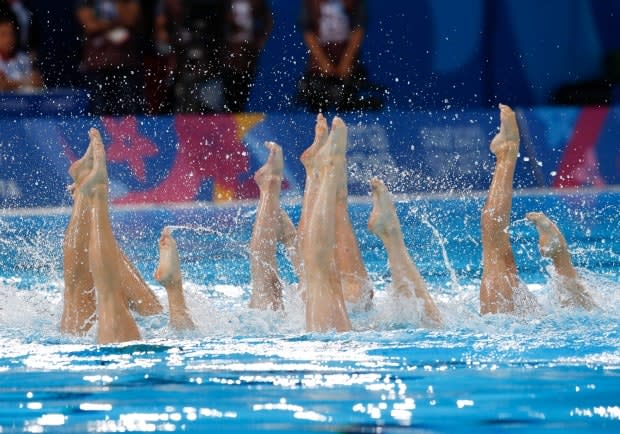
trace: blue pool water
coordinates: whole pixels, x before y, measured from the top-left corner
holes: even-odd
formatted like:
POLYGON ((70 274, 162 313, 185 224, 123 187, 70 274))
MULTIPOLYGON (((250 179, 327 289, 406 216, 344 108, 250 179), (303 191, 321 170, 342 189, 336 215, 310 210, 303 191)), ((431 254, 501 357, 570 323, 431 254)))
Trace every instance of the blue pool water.
MULTIPOLYGON (((189 303, 199 331, 181 335, 167 329, 167 315, 137 319, 144 338, 142 342, 103 346, 94 345, 94 335, 78 338, 60 335, 58 328, 62 299, 62 235, 68 219, 67 211, 36 213, 3 213, 0 218, 0 432, 66 432, 189 431, 194 432, 305 431, 418 433, 521 432, 620 432, 620 192, 520 195, 515 198, 511 233, 520 275, 541 303, 544 312, 533 316, 478 315, 478 288, 480 277, 479 213, 484 197, 475 195, 458 198, 411 197, 397 203, 407 244, 447 322, 440 330, 419 329, 415 306, 394 301, 389 295, 389 274, 385 253, 379 241, 365 229, 370 207, 363 199, 350 208, 364 258, 378 292, 371 312, 352 312, 352 333, 305 333, 303 311, 291 268, 282 256, 282 276, 287 283, 284 313, 256 312, 248 310, 249 276, 246 249, 254 217, 253 205, 113 211, 113 226, 119 242, 165 303, 165 292, 151 278, 157 262, 157 237, 162 227, 171 224, 203 228, 197 231, 176 230, 189 303), (546 262, 539 257, 536 231, 522 220, 526 212, 540 209, 558 221, 568 240, 575 261, 602 310, 593 313, 558 308, 546 262)), ((299 206, 286 206, 296 222, 299 206)))

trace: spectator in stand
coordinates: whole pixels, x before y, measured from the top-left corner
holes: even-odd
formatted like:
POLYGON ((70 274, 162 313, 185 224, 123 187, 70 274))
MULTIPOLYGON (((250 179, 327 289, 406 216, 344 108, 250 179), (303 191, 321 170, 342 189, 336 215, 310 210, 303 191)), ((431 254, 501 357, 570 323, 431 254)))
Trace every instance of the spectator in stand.
POLYGON ((224 64, 229 60, 225 58, 226 34, 226 21, 228 0, 159 0, 158 11, 155 26, 156 44, 161 54, 169 52, 173 53, 175 66, 173 90, 174 110, 178 112, 222 112, 225 108, 223 76, 224 72, 224 64))
POLYGON ((76 15, 83 31, 83 52, 80 67, 90 94, 90 113, 100 115, 125 115, 143 112, 143 78, 141 44, 141 8, 138 0, 76 0, 76 15))
POLYGON ((146 0, 140 0, 143 15, 144 31, 144 81, 145 113, 150 115, 165 114, 170 114, 172 111, 172 94, 171 96, 172 71, 174 71, 173 59, 169 50, 164 49, 162 52, 157 44, 156 20, 159 15, 160 1, 146 0))
POLYGON ((299 84, 298 95, 302 103, 306 105, 313 111, 330 108, 338 110, 350 110, 360 108, 371 108, 379 102, 374 98, 369 98, 364 101, 358 97, 359 92, 369 86, 365 72, 360 62, 360 49, 365 35, 366 15, 366 0, 302 0, 301 26, 305 43, 309 51, 309 56, 306 72, 299 84))
POLYGON ((227 44, 224 79, 224 91, 226 110, 233 112, 241 112, 245 109, 255 77, 259 55, 273 27, 273 19, 271 10, 267 0, 229 0, 226 40, 227 44))
POLYGON ((156 75, 159 81, 157 90, 159 102, 159 111, 163 113, 170 113, 176 110, 176 103, 174 93, 175 79, 176 81, 177 61, 176 56, 173 50, 173 43, 178 39, 176 23, 180 22, 182 15, 182 7, 181 0, 158 0, 155 5, 153 31, 153 41, 154 51, 157 57, 158 62, 156 75))
POLYGON ((20 0, 0 0, 0 15, 7 15, 12 18, 18 30, 18 40, 17 45, 20 50, 29 54, 32 58, 35 63, 37 58, 39 43, 39 30, 34 15, 29 6, 28 2, 24 2, 20 0))
POLYGON ((9 91, 32 92, 42 88, 43 82, 40 74, 33 65, 31 57, 26 53, 18 49, 18 29, 15 23, 9 16, 0 14, 0 91, 5 92, 9 91))
POLYGON ((161 54, 166 55, 171 53, 173 43, 178 39, 175 34, 177 29, 177 24, 182 20, 183 10, 182 0, 158 0, 155 12, 154 35, 156 50, 161 54))

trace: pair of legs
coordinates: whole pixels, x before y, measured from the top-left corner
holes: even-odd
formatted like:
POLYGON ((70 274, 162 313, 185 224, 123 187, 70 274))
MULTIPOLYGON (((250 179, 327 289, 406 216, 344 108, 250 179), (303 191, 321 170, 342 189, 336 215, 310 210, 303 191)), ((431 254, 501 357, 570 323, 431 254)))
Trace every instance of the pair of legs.
MULTIPOLYGON (((512 203, 514 173, 519 149, 519 131, 514 111, 508 106, 500 104, 500 129, 491 142, 490 150, 498 158, 486 201, 482 211, 481 220, 483 255, 483 271, 480 289, 480 314, 495 313, 509 313, 515 311, 515 302, 514 293, 519 285, 518 273, 508 233, 512 203)), ((567 303, 590 309, 594 304, 583 286, 579 283, 577 274, 572 265, 564 238, 556 226, 543 213, 529 213, 527 218, 535 224, 540 236, 540 244, 543 255, 551 257, 557 270, 563 281, 563 285, 572 295, 567 303)))
MULTIPOLYGON (((74 182, 69 188, 74 200, 71 215, 66 231, 63 245, 64 263, 64 279, 65 283, 63 312, 60 327, 63 332, 73 334, 84 334, 91 328, 95 321, 96 302, 95 285, 92 269, 91 250, 93 227, 97 228, 93 220, 95 205, 100 201, 94 201, 92 188, 84 188, 86 180, 92 185, 95 162, 95 148, 100 149, 99 154, 103 153, 105 171, 105 156, 101 136, 97 130, 91 129, 89 133, 90 143, 84 156, 71 165, 69 173, 74 182)), ((161 312, 162 307, 157 298, 112 237, 106 253, 112 257, 117 264, 113 272, 119 277, 123 291, 124 303, 142 315, 151 315, 161 312)))
MULTIPOLYGON (((84 169, 79 169, 84 175, 77 177, 73 192, 76 199, 81 195, 84 203, 89 205, 84 222, 88 229, 87 238, 80 234, 80 228, 75 228, 78 238, 85 241, 86 251, 76 252, 76 258, 83 267, 87 257, 87 266, 96 290, 96 313, 98 322, 97 335, 97 343, 108 343, 140 339, 140 333, 130 313, 126 294, 123 290, 124 261, 113 235, 108 212, 108 181, 104 147, 99 133, 91 128, 89 149, 85 156, 84 169), (85 162, 92 158, 92 165, 85 162)), ((83 289, 82 294, 87 297, 94 296, 91 288, 83 289)), ((71 310, 71 301, 65 297, 65 311, 71 310)), ((155 297, 153 306, 161 307, 155 297)), ((82 277, 81 281, 88 280, 82 277)), ((65 294, 69 293, 66 287, 65 294)))
POLYGON ((337 233, 343 230, 343 208, 340 202, 346 194, 346 165, 347 129, 342 119, 337 117, 333 119, 331 131, 328 132, 327 123, 320 114, 317 121, 315 141, 304 153, 302 160, 310 179, 305 192, 301 219, 298 230, 300 255, 303 264, 300 280, 305 290, 306 306, 306 327, 308 331, 325 331, 329 330, 346 331, 352 328, 347 314, 343 290, 342 265, 337 249, 345 247, 337 244, 346 239, 337 233))
MULTIPOLYGON (((334 254, 336 265, 340 278, 345 300, 351 303, 360 304, 367 308, 373 296, 372 284, 367 273, 353 229, 348 210, 348 194, 346 156, 345 158, 347 143, 346 128, 339 118, 336 122, 339 128, 344 126, 345 136, 339 138, 345 142, 339 145, 342 156, 334 162, 334 170, 337 180, 333 185, 335 189, 336 198, 334 218, 332 223, 335 227, 335 237, 334 254)), ((320 166, 322 162, 317 159, 317 154, 332 137, 329 133, 327 122, 322 114, 318 114, 315 129, 315 137, 313 143, 301 156, 301 161, 306 171, 305 187, 302 206, 302 211, 298 227, 298 248, 300 252, 304 250, 307 232, 307 222, 315 211, 319 188, 322 181, 320 166)), ((306 284, 302 279, 302 288, 306 284)))
POLYGON ((130 307, 142 314, 156 314, 163 310, 157 298, 119 247, 114 237, 109 217, 108 202, 108 179, 104 146, 99 132, 92 128, 89 132, 90 142, 86 155, 72 165, 69 172, 75 182, 70 188, 75 201, 64 242, 65 290, 61 330, 68 333, 82 334, 89 330, 95 320, 95 312, 98 321, 97 338, 98 344, 139 339, 140 335, 136 324, 129 311, 130 307))
MULTIPOLYGON (((341 119, 335 117, 330 134, 323 116, 318 114, 314 143, 302 154, 302 162, 306 169, 306 188, 304 194, 303 208, 299 226, 299 244, 304 266, 304 280, 307 287, 307 326, 309 330, 323 330, 328 328, 349 327, 346 312, 341 306, 339 285, 345 299, 352 302, 371 301, 372 289, 350 222, 347 206, 346 152, 347 142, 347 130, 341 119), (330 301, 331 312, 324 305, 330 301), (333 315, 331 324, 328 315, 333 315)), ((441 325, 441 316, 427 289, 425 282, 407 252, 399 222, 387 188, 379 179, 372 179, 371 184, 373 192, 373 210, 369 222, 369 229, 381 238, 386 248, 393 277, 394 288, 399 295, 417 297, 423 303, 423 319, 426 324, 436 326, 441 325)))

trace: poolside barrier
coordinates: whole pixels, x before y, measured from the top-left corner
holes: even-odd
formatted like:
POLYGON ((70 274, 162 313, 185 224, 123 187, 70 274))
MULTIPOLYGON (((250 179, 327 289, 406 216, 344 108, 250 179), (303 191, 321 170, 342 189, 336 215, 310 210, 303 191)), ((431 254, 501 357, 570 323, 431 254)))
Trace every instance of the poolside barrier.
MULTIPOLYGON (((3 207, 44 207, 69 205, 71 200, 64 187, 71 182, 67 174, 68 165, 84 152, 88 143, 87 130, 91 127, 100 128, 106 144, 112 201, 117 204, 163 203, 195 201, 222 201, 257 197, 258 191, 252 177, 254 172, 265 160, 267 152, 262 143, 270 139, 282 145, 285 155, 284 194, 298 195, 303 191, 304 173, 298 156, 312 142, 315 117, 312 113, 252 113, 232 115, 184 115, 151 117, 99 118, 77 117, 0 118, 0 201, 3 207)), ((369 177, 381 176, 395 193, 466 191, 487 190, 494 161, 487 147, 498 125, 497 109, 402 112, 392 111, 342 114, 349 127, 349 192, 355 195, 367 195, 369 177)), ((516 188, 598 186, 620 183, 620 107, 539 107, 530 109, 517 109, 522 138, 521 152, 515 177, 516 188)))

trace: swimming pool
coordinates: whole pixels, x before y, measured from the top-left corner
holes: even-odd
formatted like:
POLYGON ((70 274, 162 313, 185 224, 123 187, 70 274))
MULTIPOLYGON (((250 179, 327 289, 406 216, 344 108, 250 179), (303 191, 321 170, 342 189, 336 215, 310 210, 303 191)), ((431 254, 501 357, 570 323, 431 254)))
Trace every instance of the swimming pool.
MULTIPOLYGON (((216 432, 280 431, 399 432, 617 432, 620 428, 620 191, 564 193, 524 194, 515 196, 511 232, 520 275, 542 303, 545 314, 524 318, 502 315, 477 315, 480 272, 479 215, 484 196, 401 198, 397 205, 408 247, 448 323, 441 330, 424 330, 416 324, 415 306, 394 302, 386 292, 389 280, 386 257, 379 240, 365 229, 370 207, 365 199, 352 202, 351 211, 364 259, 378 291, 372 311, 352 313, 353 332, 340 334, 305 333, 303 307, 296 293, 292 268, 282 259, 282 275, 287 284, 284 313, 256 312, 247 309, 250 282, 246 250, 254 217, 252 203, 220 207, 202 206, 155 209, 117 209, 112 213, 113 227, 121 245, 164 302, 166 293, 151 277, 157 263, 157 238, 163 225, 189 225, 197 230, 176 230, 188 301, 199 331, 180 335, 166 329, 167 315, 137 319, 144 338, 140 343, 94 346, 94 336, 73 339, 58 332, 62 285, 62 235, 68 219, 67 211, 5 212, 0 218, 0 432, 175 431, 216 432), (603 311, 594 313, 556 308, 546 262, 539 257, 536 230, 522 220, 526 211, 542 210, 558 222, 569 243, 575 264, 583 273, 603 311)), ((285 206, 296 222, 300 210, 297 204, 285 206)))

